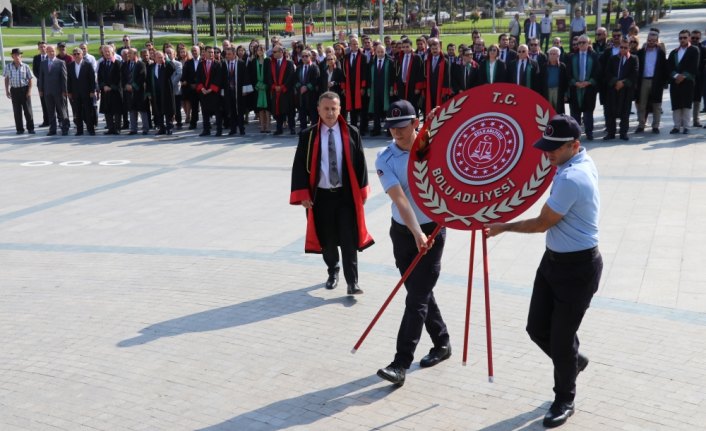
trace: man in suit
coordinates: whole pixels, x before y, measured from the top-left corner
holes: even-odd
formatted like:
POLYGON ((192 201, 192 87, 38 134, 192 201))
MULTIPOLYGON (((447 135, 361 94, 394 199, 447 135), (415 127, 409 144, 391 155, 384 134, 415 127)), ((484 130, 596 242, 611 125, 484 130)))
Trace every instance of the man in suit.
MULTIPOLYGON (((151 102, 152 110, 155 120, 155 125, 158 130, 157 135, 171 135, 173 127, 173 119, 175 111, 175 103, 172 78, 174 71, 174 67, 171 62, 165 62, 165 55, 159 51, 155 51, 155 61, 147 70, 147 93, 151 102)), ((204 114, 204 125, 209 120, 204 114)))
POLYGON ((318 111, 320 122, 301 132, 293 163, 290 204, 306 207, 307 221, 305 251, 309 253, 321 253, 328 269, 327 289, 333 289, 338 285, 339 271, 339 246, 341 249, 343 271, 349 296, 363 293, 358 284, 357 251, 361 251, 373 244, 373 239, 367 231, 363 206, 370 193, 365 157, 359 132, 355 126, 349 126, 340 114, 340 100, 336 93, 326 92, 319 97, 318 111))
POLYGON ((705 83, 704 83, 706 71, 706 47, 701 45, 701 30, 693 30, 691 33, 691 45, 697 48, 700 53, 696 76, 695 79, 695 84, 694 103, 692 109, 693 123, 693 127, 703 127, 699 120, 700 107, 705 83))
POLYGON ((616 120, 620 118, 620 139, 626 141, 629 139, 627 135, 629 123, 630 110, 638 77, 638 73, 639 67, 637 57, 630 54, 629 47, 629 40, 623 39, 620 45, 620 54, 616 57, 612 57, 604 74, 608 87, 607 86, 606 123, 606 129, 607 133, 603 140, 610 140, 615 138, 616 130, 616 120))
MULTIPOLYGON (((292 94, 297 78, 294 65, 292 61, 283 58, 283 49, 281 45, 276 45, 272 50, 272 56, 265 59, 265 84, 270 91, 270 110, 276 121, 276 130, 272 135, 282 135, 284 120, 294 108, 292 94)), ((289 121, 290 132, 292 135, 296 134, 294 122, 289 121)))
POLYGON ((578 40, 578 44, 579 50, 576 54, 571 56, 567 69, 569 77, 570 107, 571 116, 581 125, 583 121, 584 132, 588 140, 593 140, 593 130, 594 120, 593 113, 594 112, 601 74, 601 70, 599 61, 595 55, 589 51, 589 38, 585 35, 581 35, 578 40))
POLYGON ((525 43, 529 44, 531 39, 539 38, 541 30, 539 24, 536 20, 536 16, 534 13, 530 13, 528 22, 526 20, 524 27, 525 43))
POLYGON ((370 136, 379 136, 381 133, 381 125, 389 107, 393 89, 393 85, 395 77, 395 67, 393 61, 386 55, 384 45, 378 44, 375 48, 375 55, 371 61, 369 74, 370 80, 368 113, 373 116, 373 128, 370 136))
POLYGON ((533 60, 529 58, 529 49, 527 45, 523 44, 518 47, 518 58, 509 64, 508 68, 507 77, 508 82, 520 85, 531 89, 541 94, 540 84, 541 84, 539 73, 540 73, 539 65, 533 60))
POLYGON ((138 133, 138 112, 142 122, 142 134, 147 136, 149 129, 149 111, 147 106, 149 102, 146 97, 146 86, 147 66, 140 60, 138 50, 130 47, 129 51, 128 60, 122 66, 124 71, 123 76, 124 95, 123 102, 127 107, 130 118, 130 135, 134 135, 138 133))
POLYGON ((215 115, 216 128, 216 132, 215 136, 222 136, 222 119, 219 93, 221 88, 222 80, 222 74, 220 66, 220 62, 214 61, 214 47, 207 46, 204 50, 204 58, 199 64, 195 79, 196 85, 196 90, 199 96, 203 117, 203 132, 198 136, 210 136, 211 132, 211 126, 210 117, 215 115))
POLYGON ((106 135, 120 135, 121 120, 123 105, 122 96, 121 73, 121 66, 114 54, 113 47, 106 44, 103 48, 103 61, 100 62, 98 69, 98 84, 101 94, 100 106, 99 111, 105 115, 107 128, 106 135))
POLYGON ((690 44, 690 33, 687 29, 679 32, 679 46, 670 52, 667 62, 668 73, 670 84, 670 94, 674 123, 674 127, 669 133, 674 134, 679 133, 681 128, 684 135, 688 133, 688 122, 692 113, 692 106, 694 97, 696 76, 698 72, 699 54, 699 49, 690 44))
POLYGON ((440 42, 438 38, 430 38, 428 42, 430 48, 430 52, 425 62, 425 93, 424 91, 425 100, 424 115, 426 116, 431 110, 445 102, 452 95, 451 78, 451 68, 447 60, 441 51, 440 42))
POLYGON ((509 45, 509 38, 507 34, 503 33, 498 38, 499 52, 498 59, 499 59, 507 64, 517 59, 517 53, 509 48, 508 43, 509 45))
POLYGON ((540 48, 540 44, 539 40, 535 38, 530 40, 529 46, 529 58, 535 61, 541 69, 547 62, 548 59, 545 53, 541 52, 540 48))
POLYGON ((226 110, 229 112, 230 124, 229 136, 235 135, 239 131, 241 135, 245 135, 244 124, 244 116, 246 109, 246 98, 243 94, 243 86, 248 83, 246 68, 245 63, 236 57, 236 48, 231 46, 225 49, 225 66, 223 70, 224 75, 222 86, 224 90, 226 110))
POLYGON ((411 41, 406 38, 401 41, 402 53, 401 59, 397 64, 396 78, 393 91, 394 94, 401 99, 409 101, 418 113, 419 108, 418 105, 420 94, 424 87, 424 80, 423 63, 420 57, 413 53, 411 41))
MULTIPOLYGON (((47 45, 45 41, 39 41, 37 44, 38 54, 33 57, 32 67, 32 71, 35 77, 39 80, 41 69, 41 64, 45 61, 47 57, 46 50, 47 45)), ((49 125, 48 118, 48 112, 45 99, 40 97, 41 109, 42 107, 43 120, 41 124, 36 127, 45 127, 49 125)))
POLYGON ((67 136, 70 124, 68 116, 67 101, 68 88, 67 87, 67 71, 66 64, 55 56, 55 50, 53 46, 46 46, 47 60, 41 63, 40 72, 38 83, 39 97, 45 100, 49 117, 49 129, 48 136, 52 136, 57 134, 57 116, 62 131, 62 135, 67 136))
POLYGON ((73 63, 68 66, 67 74, 68 76, 68 95, 71 102, 74 119, 74 123, 77 129, 76 136, 81 136, 84 132, 83 124, 85 123, 88 132, 91 136, 95 135, 95 111, 93 108, 93 101, 95 97, 95 83, 96 79, 94 67, 83 59, 83 51, 76 46, 73 50, 73 63))
POLYGON ((171 46, 167 46, 164 51, 165 57, 165 61, 171 64, 174 70, 171 76, 173 95, 174 93, 175 107, 174 119, 176 123, 176 127, 179 131, 182 127, 182 114, 181 116, 182 99, 181 82, 183 71, 183 65, 176 57, 176 50, 171 46))
POLYGON ((652 132, 658 135, 660 123, 662 107, 663 92, 666 84, 666 54, 661 48, 658 43, 658 34, 652 31, 648 34, 647 43, 641 47, 637 54, 639 66, 637 89, 636 88, 638 119, 638 126, 634 133, 642 133, 645 127, 648 110, 652 113, 652 132))
POLYGON ((195 45, 191 48, 192 58, 186 61, 183 66, 182 79, 182 88, 184 93, 184 97, 189 99, 191 103, 191 113, 189 121, 189 130, 194 130, 197 126, 198 121, 199 105, 200 99, 196 89, 196 73, 199 67, 201 61, 200 54, 200 49, 198 45, 195 45))
POLYGON ((351 38, 350 45, 350 52, 344 56, 343 65, 345 78, 346 104, 345 110, 350 113, 350 123, 360 129, 361 135, 366 135, 368 127, 368 118, 367 114, 368 100, 367 91, 369 78, 368 74, 369 70, 367 58, 359 47, 357 38, 351 38))
POLYGON ((299 113, 300 131, 305 129, 310 124, 318 122, 317 106, 318 92, 317 90, 320 73, 318 66, 313 61, 313 53, 305 49, 301 55, 302 62, 300 66, 297 70, 297 80, 295 84, 295 94, 297 94, 299 99, 299 113))
MULTIPOLYGON (((473 50, 467 47, 462 54, 463 64, 455 69, 452 75, 452 86, 454 95, 472 88, 480 83, 480 72, 479 65, 473 59, 473 50)), ((491 49, 498 49, 491 45, 491 49)))

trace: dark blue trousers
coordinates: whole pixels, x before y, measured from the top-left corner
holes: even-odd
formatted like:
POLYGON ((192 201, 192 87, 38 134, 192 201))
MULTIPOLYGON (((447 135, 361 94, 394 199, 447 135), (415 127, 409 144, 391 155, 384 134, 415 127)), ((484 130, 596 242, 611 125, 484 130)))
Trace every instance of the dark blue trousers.
POLYGON ((529 311, 527 330, 531 339, 552 359, 554 365, 555 401, 572 402, 575 397, 579 342, 577 331, 594 294, 598 288, 603 266, 602 258, 597 248, 569 253, 557 253, 547 250, 542 259, 536 274, 529 311))
MULTIPOLYGON (((439 347, 449 343, 449 336, 448 332, 433 294, 433 289, 440 275, 441 259, 445 242, 446 231, 443 227, 436 237, 433 246, 421 259, 405 283, 407 294, 404 313, 400 326, 397 339, 397 351, 393 363, 407 369, 411 366, 416 347, 419 342, 423 327, 428 332, 435 347, 439 347)), ((390 232, 396 264, 401 274, 405 272, 418 253, 415 240, 411 232, 403 225, 392 221, 390 232)), ((437 225, 432 223, 422 225, 422 230, 429 236, 437 225)))

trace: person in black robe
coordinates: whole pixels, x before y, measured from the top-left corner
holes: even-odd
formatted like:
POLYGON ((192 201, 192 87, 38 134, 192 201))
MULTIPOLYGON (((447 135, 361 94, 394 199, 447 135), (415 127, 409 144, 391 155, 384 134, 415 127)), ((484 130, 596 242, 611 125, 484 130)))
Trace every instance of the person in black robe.
POLYGON ((236 57, 236 48, 232 46, 225 48, 225 62, 222 70, 223 74, 223 78, 222 87, 224 90, 225 112, 227 110, 230 121, 230 126, 229 137, 239 132, 241 136, 245 134, 244 123, 244 115, 247 109, 247 99, 243 92, 244 85, 250 85, 245 62, 236 57))
POLYGON ((196 76, 196 90, 199 95, 200 103, 203 116, 203 132, 198 136, 210 136, 211 132, 211 116, 215 116, 216 133, 215 136, 222 136, 222 130, 223 126, 222 119, 220 101, 220 93, 222 81, 222 74, 220 62, 214 60, 214 47, 207 46, 204 50, 204 58, 199 64, 196 76))
POLYGON ((645 128, 648 113, 652 113, 652 132, 658 135, 660 125, 664 87, 666 86, 667 71, 666 62, 666 55, 663 49, 658 44, 658 34, 651 31, 648 35, 647 42, 639 49, 637 54, 639 66, 638 79, 636 91, 637 101, 638 125, 634 133, 642 133, 645 128))
MULTIPOLYGON (((291 61, 283 58, 284 54, 282 46, 277 45, 272 48, 272 57, 265 60, 265 83, 270 92, 269 103, 270 101, 270 110, 276 121, 276 130, 272 135, 282 135, 284 120, 294 108, 292 94, 296 80, 295 64, 291 61)), ((296 134, 294 122, 289 122, 290 131, 292 135, 296 134)))
POLYGON ((614 139, 616 132, 616 122, 620 118, 620 130, 619 128, 620 139, 627 141, 629 139, 627 135, 629 123, 629 118, 631 106, 638 77, 638 72, 639 68, 637 56, 631 55, 629 51, 629 41, 625 38, 620 45, 620 55, 610 58, 604 75, 607 82, 607 96, 608 102, 606 106, 606 134, 603 139, 606 140, 614 139))
POLYGON ((165 55, 158 50, 155 54, 155 62, 147 69, 147 94, 151 104, 156 126, 158 130, 157 135, 172 135, 173 123, 173 119, 175 112, 175 101, 172 77, 175 69, 171 62, 165 62, 165 55))
POLYGON ((307 49, 301 52, 301 64, 297 70, 297 79, 295 83, 294 89, 299 101, 299 113, 300 131, 305 129, 310 123, 315 124, 318 120, 317 108, 318 98, 318 91, 320 72, 317 64, 313 60, 313 53, 307 49))
POLYGON ((404 39, 401 41, 402 51, 397 67, 396 79, 393 91, 394 94, 401 99, 409 101, 414 107, 417 112, 419 111, 419 101, 424 85, 424 70, 422 58, 413 52, 411 39, 404 39))
POLYGON ((74 62, 67 68, 67 83, 68 97, 71 102, 74 118, 74 122, 77 128, 76 135, 80 136, 84 134, 83 124, 85 123, 89 135, 95 135, 95 124, 93 104, 96 89, 95 86, 96 78, 95 71, 90 63, 83 60, 83 53, 81 49, 77 47, 73 49, 74 62))
POLYGON ((346 79, 344 88, 346 93, 345 104, 345 109, 350 115, 350 124, 359 128, 363 136, 367 134, 368 124, 368 100, 367 91, 369 79, 368 75, 369 71, 368 62, 363 50, 359 49, 358 39, 354 37, 350 38, 350 52, 345 54, 343 62, 343 67, 346 79))
POLYGON ((692 111, 695 90, 696 76, 698 72, 699 54, 699 49, 690 44, 690 33, 687 29, 679 32, 679 40, 680 46, 670 52, 667 62, 667 66, 670 85, 670 96, 672 108, 674 124, 674 128, 669 132, 673 134, 679 133, 681 128, 684 134, 688 134, 688 124, 692 111))
POLYGON ((105 45, 103 48, 103 61, 99 63, 98 72, 98 85, 101 95, 99 111, 105 115, 107 130, 105 134, 119 135, 120 133, 122 110, 123 105, 122 96, 121 73, 120 62, 116 61, 112 45, 105 45))

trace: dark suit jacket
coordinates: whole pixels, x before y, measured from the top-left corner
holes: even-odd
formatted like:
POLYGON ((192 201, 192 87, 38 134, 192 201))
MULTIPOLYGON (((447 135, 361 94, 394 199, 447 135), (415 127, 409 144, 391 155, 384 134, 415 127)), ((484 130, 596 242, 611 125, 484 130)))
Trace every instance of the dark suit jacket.
MULTIPOLYGON (((197 69, 194 64, 196 62, 193 58, 188 60, 183 64, 182 75, 181 81, 186 83, 186 85, 182 85, 182 93, 185 98, 197 97, 195 87, 191 87, 196 85, 196 73, 197 69)), ((199 65, 201 62, 199 59, 199 65)))
MULTIPOLYGON (((507 64, 517 59, 517 55, 518 56, 516 52, 508 48, 506 50, 506 57, 504 61, 507 64)), ((498 52, 498 59, 501 59, 501 56, 502 52, 498 52)))
POLYGON ((533 22, 532 24, 529 20, 525 22, 524 29, 525 39, 525 43, 529 43, 530 26, 535 26, 534 37, 538 39, 539 39, 541 31, 541 27, 539 22, 537 21, 533 22))
MULTIPOLYGON (((493 83, 503 82, 507 82, 507 64, 499 60, 496 60, 494 68, 493 83)), ((479 85, 491 83, 489 75, 489 62, 486 58, 486 60, 480 63, 479 66, 480 72, 479 81, 479 85)))
MULTIPOLYGON (((558 106, 555 108, 558 114, 562 114, 565 112, 564 107, 564 100, 568 90, 568 76, 565 64, 560 62, 558 66, 559 70, 558 93, 558 106)), ((548 94, 549 88, 548 83, 549 75, 548 71, 551 66, 547 63, 541 67, 541 71, 540 75, 542 95, 546 98, 548 98, 548 94)))
POLYGON ((624 64, 620 65, 624 57, 616 56, 610 58, 605 74, 607 82, 607 86, 608 104, 609 102, 619 118, 622 111, 630 109, 630 103, 632 102, 638 79, 638 75, 639 65, 637 56, 632 55, 624 60, 624 64), (618 81, 622 81, 625 86, 619 90, 615 90, 615 86, 618 81))
POLYGON ((251 85, 250 78, 244 61, 236 59, 233 74, 230 73, 230 62, 226 61, 225 65, 222 69, 222 88, 224 89, 225 99, 227 105, 227 109, 231 110, 235 108, 237 113, 244 113, 246 105, 247 99, 243 94, 243 85, 251 85), (232 82, 233 88, 230 87, 232 82))
POLYGON ((40 73, 38 76, 38 91, 46 95, 60 96, 68 92, 67 75, 67 70, 65 62, 55 57, 52 63, 51 71, 49 68, 49 60, 41 63, 40 69, 40 73))
POLYGON ((129 84, 132 88, 132 92, 123 91, 123 101, 128 110, 143 111, 147 111, 146 90, 146 68, 143 62, 139 61, 135 63, 130 71, 130 62, 124 62, 121 67, 123 89, 129 84))
POLYGON ((121 62, 116 61, 112 61, 110 67, 105 60, 100 62, 98 69, 98 85, 101 93, 100 108, 100 112, 109 114, 122 113, 122 99, 121 62), (108 93, 104 89, 107 85, 111 89, 108 93))
POLYGON ((668 58, 667 63, 668 75, 670 83, 670 93, 672 109, 678 109, 691 108, 694 97, 696 77, 698 72, 699 56, 699 49, 694 46, 689 46, 680 61, 678 61, 678 52, 679 48, 672 50, 668 58), (678 85, 674 79, 677 74, 682 74, 687 78, 678 85))
POLYGON ((163 115, 170 117, 176 113, 172 76, 176 70, 171 62, 165 62, 160 69, 159 77, 155 77, 155 73, 156 63, 151 64, 147 69, 146 74, 146 83, 147 93, 150 97, 152 112, 156 115, 163 115))
POLYGON ((343 61, 343 68, 346 79, 344 89, 348 97, 346 99, 346 110, 350 111, 355 110, 364 110, 368 108, 365 103, 367 98, 367 91, 369 79, 369 68, 367 58, 361 49, 359 49, 354 62, 351 67, 351 57, 352 53, 345 54, 343 61))
POLYGON ((292 109, 294 109, 293 104, 294 99, 292 96, 297 77, 294 65, 292 61, 283 59, 280 67, 278 70, 275 58, 267 58, 265 61, 265 84, 270 92, 269 99, 270 103, 270 107, 269 111, 274 115, 284 115, 289 114, 292 109), (276 93, 273 88, 274 85, 279 85, 283 87, 283 91, 276 93))
MULTIPOLYGON (((663 98, 663 93, 667 80, 666 54, 661 48, 657 47, 657 54, 654 69, 654 74, 652 77, 652 86, 648 102, 655 103, 661 103, 663 98)), ((644 46, 638 51, 637 55, 639 66, 638 77, 636 89, 636 94, 639 102, 640 89, 642 84, 646 62, 646 46, 644 46)))
MULTIPOLYGON (((541 86, 539 73, 540 73, 539 65, 534 60, 528 59, 525 69, 525 86, 541 94, 541 86)), ((517 69, 520 62, 519 58, 508 65, 506 77, 506 81, 510 83, 518 84, 517 79, 517 69)))
POLYGON ((68 68, 67 73, 68 79, 67 88, 72 100, 80 99, 83 101, 91 101, 90 93, 95 93, 96 90, 95 85, 96 76, 92 65, 84 60, 81 64, 78 77, 76 75, 74 62, 68 68))
POLYGON ((580 52, 571 56, 567 65, 567 71, 569 78, 570 104, 576 112, 580 112, 593 111, 596 103, 596 96, 599 90, 600 82, 602 77, 601 66, 597 56, 589 51, 587 51, 585 80, 591 84, 587 87, 580 89, 576 87, 576 83, 580 81, 581 75, 580 64, 580 52))
POLYGON ((41 58, 41 54, 38 54, 33 57, 32 66, 32 71, 35 77, 38 79, 40 75, 41 70, 40 66, 41 66, 42 59, 41 58))
POLYGON ((320 72, 318 65, 315 63, 308 64, 306 76, 302 77, 302 72, 304 68, 303 64, 296 69, 296 74, 297 78, 294 85, 295 93, 299 101, 299 106, 305 106, 310 110, 316 108, 318 101, 318 96, 320 72), (307 92, 303 94, 300 93, 300 89, 305 86, 307 88, 307 92))
POLYGON ((457 66, 452 72, 453 90, 455 94, 459 93, 472 88, 480 84, 481 82, 481 78, 480 65, 474 61, 468 65, 457 66), (466 72, 468 67, 468 75, 466 72))
POLYGON ((396 65, 396 77, 395 88, 398 96, 402 99, 410 101, 414 106, 419 96, 415 94, 415 90, 422 91, 424 84, 424 79, 423 62, 420 56, 412 53, 410 57, 410 63, 407 72, 407 77, 403 77, 403 66, 404 56, 400 57, 396 65))
POLYGON ((220 91, 223 80, 221 65, 219 61, 212 60, 208 72, 206 67, 207 63, 205 59, 199 62, 195 77, 196 91, 203 107, 210 112, 214 112, 220 109, 220 91), (208 89, 213 90, 208 94, 203 94, 201 89, 208 89))

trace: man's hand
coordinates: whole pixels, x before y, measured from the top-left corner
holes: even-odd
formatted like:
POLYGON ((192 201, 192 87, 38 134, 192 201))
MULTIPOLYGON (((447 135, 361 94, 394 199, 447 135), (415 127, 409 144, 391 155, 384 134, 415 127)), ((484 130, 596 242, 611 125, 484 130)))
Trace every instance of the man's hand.
POLYGON ((305 94, 308 90, 309 89, 305 86, 302 86, 300 89, 300 94, 305 94))
POLYGON ((303 200, 301 203, 304 208, 309 209, 313 208, 313 202, 310 200, 303 200))
POLYGON ((434 245, 434 239, 427 244, 428 239, 427 235, 420 231, 415 236, 415 240, 417 247, 418 251, 424 254, 434 245))
POLYGON ((126 87, 126 89, 128 92, 132 92, 133 90, 133 89, 131 84, 127 84, 126 87))
POLYGON ((683 82, 685 78, 684 75, 680 74, 679 74, 675 76, 675 81, 677 84, 681 84, 682 80, 683 82))
POLYGON ((484 224, 484 232, 487 237, 492 237, 504 232, 505 232, 506 228, 506 223, 492 223, 488 224, 484 224))
POLYGON ((11 98, 11 94, 9 90, 6 90, 6 94, 7 98, 11 98))
POLYGON ((615 85, 615 89, 618 91, 622 89, 624 86, 624 82, 622 81, 617 81, 615 85))
POLYGON ((104 92, 110 92, 111 90, 110 86, 104 86, 103 88, 104 92))

